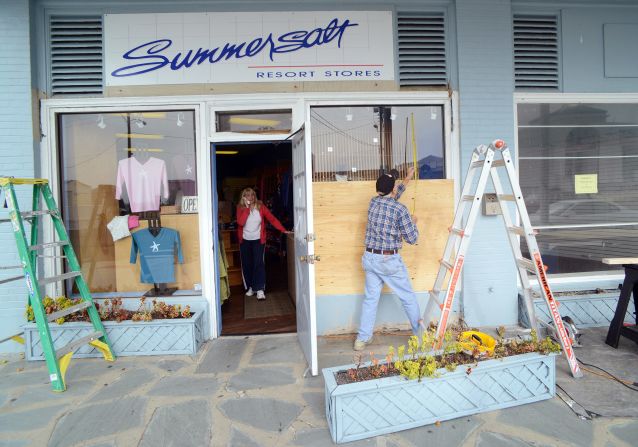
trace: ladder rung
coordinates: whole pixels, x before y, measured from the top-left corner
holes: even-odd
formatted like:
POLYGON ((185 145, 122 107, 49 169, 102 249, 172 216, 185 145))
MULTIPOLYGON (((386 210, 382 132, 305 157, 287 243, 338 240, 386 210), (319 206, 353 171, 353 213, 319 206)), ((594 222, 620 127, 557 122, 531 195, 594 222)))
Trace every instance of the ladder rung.
POLYGON ((493 169, 494 168, 497 167, 501 167, 505 166, 505 164, 504 160, 494 160, 492 164, 493 169))
POLYGON ((474 162, 471 164, 471 168, 478 168, 482 167, 485 163, 485 160, 481 160, 474 162))
POLYGON ((445 266, 449 271, 453 270, 453 265, 446 261, 441 259, 440 261, 439 261, 441 265, 445 266))
POLYGON ((24 275, 20 275, 22 276, 17 276, 4 279, 0 280, 0 284, 2 284, 14 281, 19 280, 24 278, 24 275))
POLYGON ((468 195, 464 195, 462 198, 462 200, 467 201, 473 201, 478 197, 476 196, 468 195))
POLYGON ((6 270, 17 269, 21 269, 24 267, 21 265, 17 265, 13 266, 0 266, 0 270, 6 270))
POLYGON ((41 258, 45 258, 62 259, 66 259, 67 257, 63 255, 59 256, 53 255, 49 255, 37 254, 37 257, 41 258))
POLYGON ((62 281, 64 280, 73 278, 81 275, 81 271, 74 271, 76 272, 71 272, 51 277, 39 279, 38 281, 39 285, 43 285, 56 282, 62 281))
POLYGON ((499 200, 510 201, 515 201, 516 199, 516 197, 512 194, 501 194, 497 195, 499 200))
POLYGON ((4 219, 0 219, 0 223, 4 223, 11 222, 11 219, 9 218, 2 218, 4 219))
POLYGON ((76 348, 89 343, 90 342, 98 339, 104 335, 101 331, 96 331, 86 336, 73 341, 65 346, 61 348, 56 350, 56 356, 58 359, 63 356, 69 353, 69 352, 73 352, 76 348))
POLYGON ((536 270, 534 265, 532 261, 528 259, 522 258, 518 258, 517 261, 518 266, 527 270, 531 272, 532 273, 536 273, 536 270))
POLYGON ((527 235, 526 234, 525 230, 523 227, 517 226, 510 226, 509 228, 508 226, 508 231, 523 236, 527 235))
POLYGON ((465 232, 465 230, 461 228, 457 228, 451 227, 449 230, 450 233, 456 234, 462 237, 466 235, 465 232))
POLYGON ((16 337, 20 337, 24 335, 24 332, 19 332, 21 333, 14 334, 10 336, 0 339, 0 343, 4 343, 5 342, 13 339, 16 337))
POLYGON ((440 307, 441 303, 439 299, 440 290, 439 290, 434 289, 429 291, 430 296, 431 300, 432 298, 440 307))
POLYGON ((68 245, 68 241, 56 241, 58 242, 53 242, 40 244, 28 247, 30 251, 33 251, 41 249, 45 249, 55 247, 60 247, 68 245))
POLYGON ((30 218, 35 216, 48 215, 52 215, 57 214, 57 211, 47 210, 38 210, 34 211, 28 211, 22 212, 20 213, 23 218, 30 218))
POLYGON ((61 310, 47 315, 48 322, 56 321, 57 319, 65 316, 85 309, 91 306, 91 302, 88 301, 84 301, 80 303, 61 310))

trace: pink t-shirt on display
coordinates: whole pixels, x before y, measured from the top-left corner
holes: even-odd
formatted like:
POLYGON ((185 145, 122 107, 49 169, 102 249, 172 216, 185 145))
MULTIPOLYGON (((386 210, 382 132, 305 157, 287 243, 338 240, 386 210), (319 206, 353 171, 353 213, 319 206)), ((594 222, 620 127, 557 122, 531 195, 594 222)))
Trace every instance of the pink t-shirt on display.
POLYGON ((115 198, 120 200, 122 192, 122 185, 126 186, 132 212, 157 211, 160 207, 160 196, 163 186, 163 195, 166 200, 168 197, 168 186, 165 161, 152 157, 145 162, 143 164, 134 157, 130 157, 119 161, 118 166, 116 185, 116 193, 115 198))

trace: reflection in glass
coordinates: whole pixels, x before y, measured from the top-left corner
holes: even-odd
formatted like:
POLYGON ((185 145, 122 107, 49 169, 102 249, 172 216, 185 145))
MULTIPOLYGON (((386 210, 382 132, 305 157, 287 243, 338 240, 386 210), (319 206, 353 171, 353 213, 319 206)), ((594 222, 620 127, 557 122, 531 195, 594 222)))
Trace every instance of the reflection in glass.
POLYGON ((619 247, 627 247, 623 257, 636 256, 633 245, 634 235, 631 224, 638 224, 638 104, 556 104, 552 103, 530 104, 518 104, 518 140, 520 179, 532 225, 538 227, 554 227, 555 231, 545 228, 539 240, 554 259, 552 273, 570 273, 614 269, 601 263, 602 257, 614 257, 619 247))
POLYGON ((403 177, 410 166, 417 165, 419 178, 426 179, 445 178, 443 113, 442 106, 367 106, 345 107, 312 107, 311 114, 313 169, 313 181, 336 181, 375 180, 381 172, 388 172, 395 168, 403 177))

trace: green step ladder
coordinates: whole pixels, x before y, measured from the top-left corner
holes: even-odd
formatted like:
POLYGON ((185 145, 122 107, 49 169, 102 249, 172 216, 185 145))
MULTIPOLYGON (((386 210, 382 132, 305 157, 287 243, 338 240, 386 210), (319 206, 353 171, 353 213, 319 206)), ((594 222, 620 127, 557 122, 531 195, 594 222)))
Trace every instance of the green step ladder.
MULTIPOLYGON (((11 222, 19 254, 21 265, 15 266, 0 267, 1 270, 14 269, 22 269, 24 274, 0 280, 1 284, 25 278, 29 295, 29 304, 33 310, 53 391, 61 392, 66 390, 65 375, 75 350, 84 345, 88 344, 100 351, 106 361, 114 361, 115 357, 98 312, 94 304, 87 284, 82 276, 81 269, 50 188, 48 180, 5 177, 0 177, 0 187, 5 194, 6 206, 9 210, 9 218, 0 219, 0 223, 11 222), (56 349, 50 333, 49 323, 67 315, 87 310, 93 330, 90 334, 72 341, 65 346, 56 349), (43 292, 40 288, 48 284, 61 282, 73 278, 80 293, 81 302, 68 308, 47 315, 42 302, 43 292), (69 272, 52 277, 38 279, 37 272, 38 257, 61 258, 67 260, 69 272), (21 212, 18 205, 14 185, 33 185, 32 211, 21 212), (57 241, 45 243, 38 243, 40 216, 51 216, 54 229, 57 236, 57 241), (62 247, 64 256, 41 255, 37 251, 62 247), (23 221, 30 221, 30 243, 28 243, 23 221), (41 198, 45 201, 46 209, 40 208, 41 198)), ((11 340, 24 343, 23 332, 0 340, 0 342, 11 340)))

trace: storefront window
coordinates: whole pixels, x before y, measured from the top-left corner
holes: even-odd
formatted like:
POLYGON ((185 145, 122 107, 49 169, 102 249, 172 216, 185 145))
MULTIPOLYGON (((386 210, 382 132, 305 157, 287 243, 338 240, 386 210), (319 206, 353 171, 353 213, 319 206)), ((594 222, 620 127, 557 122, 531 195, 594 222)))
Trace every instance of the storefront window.
MULTIPOLYGON (((62 212, 72 242, 81 264, 84 276, 93 294, 125 296, 138 296, 143 293, 166 295, 177 293, 201 293, 197 206, 197 171, 195 151, 195 113, 191 110, 174 111, 62 114, 58 115, 58 128, 60 155, 62 212)), ((67 289, 68 294, 78 292, 67 289)))
POLYGON ((525 197, 532 225, 540 229, 538 240, 541 252, 552 273, 571 273, 615 269, 600 262, 605 257, 622 257, 634 252, 634 225, 638 225, 638 104, 526 103, 518 105, 518 143, 521 186, 525 197))
POLYGON ((441 179, 445 177, 443 106, 438 105, 426 106, 368 106, 346 107, 315 107, 311 109, 313 172, 313 181, 320 182, 368 180, 376 180, 380 172, 387 172, 396 168, 402 177, 412 165, 418 166, 418 175, 420 179, 441 179))
POLYGON ((216 128, 218 132, 233 132, 255 134, 273 134, 290 133, 292 124, 292 114, 290 110, 272 110, 264 112, 219 112, 216 116, 217 121, 216 128))

